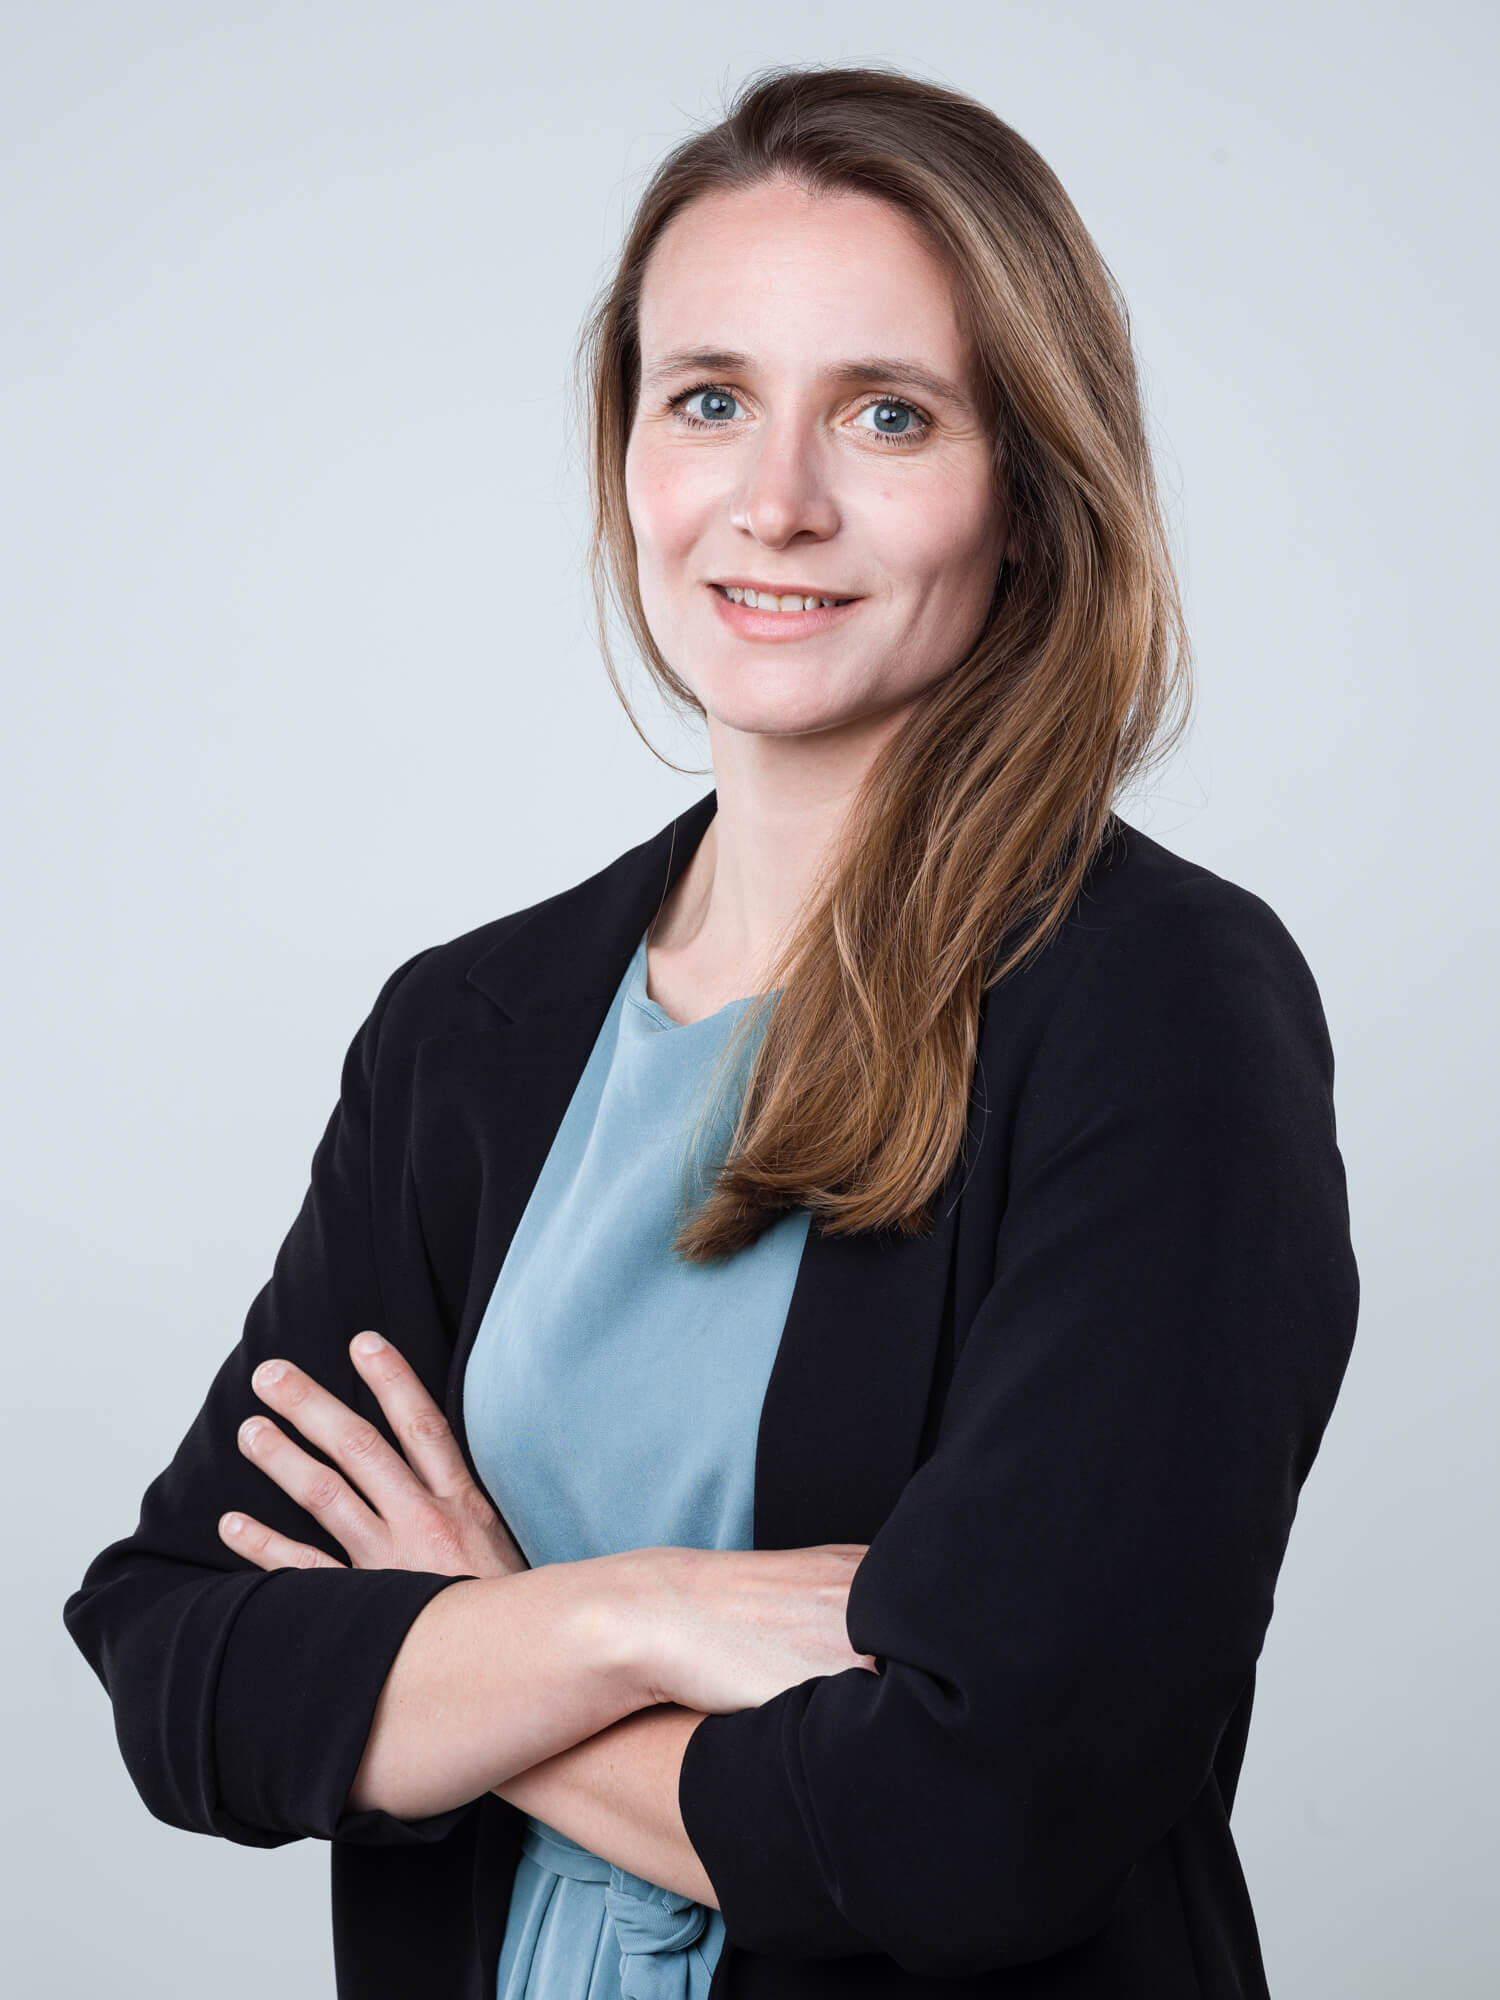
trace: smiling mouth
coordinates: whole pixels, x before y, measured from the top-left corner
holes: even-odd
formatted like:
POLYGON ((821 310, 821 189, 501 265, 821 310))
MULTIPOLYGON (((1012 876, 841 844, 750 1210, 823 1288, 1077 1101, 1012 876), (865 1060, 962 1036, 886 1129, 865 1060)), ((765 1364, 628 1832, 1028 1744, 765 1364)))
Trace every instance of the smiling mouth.
POLYGON ((778 593, 716 583, 710 586, 729 601, 750 609, 768 612, 795 613, 825 608, 834 608, 854 602, 855 598, 822 596, 801 592, 778 593))

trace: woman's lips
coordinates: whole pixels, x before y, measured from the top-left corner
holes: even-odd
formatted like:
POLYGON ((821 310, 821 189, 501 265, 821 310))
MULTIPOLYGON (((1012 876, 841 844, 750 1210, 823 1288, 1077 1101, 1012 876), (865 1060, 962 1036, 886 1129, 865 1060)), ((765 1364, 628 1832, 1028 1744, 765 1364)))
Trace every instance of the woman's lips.
POLYGON ((800 611, 763 611, 732 602, 720 586, 708 585, 720 617, 735 635, 750 640, 786 641, 812 636, 847 618, 862 600, 857 598, 841 603, 800 611))

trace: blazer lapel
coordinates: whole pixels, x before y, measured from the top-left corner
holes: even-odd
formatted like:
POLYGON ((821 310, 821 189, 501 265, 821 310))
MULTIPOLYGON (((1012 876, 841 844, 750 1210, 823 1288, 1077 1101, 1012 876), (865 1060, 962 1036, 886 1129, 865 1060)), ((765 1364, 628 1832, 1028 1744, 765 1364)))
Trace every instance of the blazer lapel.
MULTIPOLYGON (((421 1051, 428 1166, 418 1177, 419 1206, 434 1276, 463 1271, 461 1291, 443 1302, 459 1326, 446 1391, 446 1414, 474 1471, 463 1423, 463 1374, 503 1260, 630 956, 714 816, 716 793, 710 792, 653 837, 584 883, 522 915, 469 969, 468 978, 500 1011, 494 1029, 437 1036, 421 1051)), ((927 1235, 834 1237, 810 1227, 761 1414, 755 1464, 754 1546, 770 1548, 872 1540, 916 1466, 947 1294, 957 1201, 944 1199, 927 1235)))
POLYGON ((891 1233, 830 1237, 810 1227, 761 1414, 755 1473, 754 1547, 795 1548, 837 1541, 869 1543, 883 1524, 917 1465, 947 1297, 956 1208, 940 1205, 926 1235, 900 1238, 891 1233))

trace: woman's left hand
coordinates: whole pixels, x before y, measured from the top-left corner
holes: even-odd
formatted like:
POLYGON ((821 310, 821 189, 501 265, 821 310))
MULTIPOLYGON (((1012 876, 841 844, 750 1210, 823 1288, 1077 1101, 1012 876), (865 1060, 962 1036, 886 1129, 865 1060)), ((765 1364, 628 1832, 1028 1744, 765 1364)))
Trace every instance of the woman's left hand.
MULTIPOLYGON (((393 1345, 366 1331, 349 1344, 355 1367, 370 1388, 407 1456, 394 1449, 376 1428, 293 1363, 277 1360, 264 1361, 251 1378, 257 1396, 324 1452, 347 1477, 309 1456, 276 1424, 259 1415, 246 1420, 239 1432, 239 1449, 326 1529, 359 1569, 399 1568, 481 1578, 516 1574, 529 1566, 490 1502, 472 1479, 450 1425, 414 1370, 393 1345)), ((221 1516, 218 1533, 227 1546, 261 1568, 348 1567, 317 1547, 292 1540, 244 1514, 221 1516)))

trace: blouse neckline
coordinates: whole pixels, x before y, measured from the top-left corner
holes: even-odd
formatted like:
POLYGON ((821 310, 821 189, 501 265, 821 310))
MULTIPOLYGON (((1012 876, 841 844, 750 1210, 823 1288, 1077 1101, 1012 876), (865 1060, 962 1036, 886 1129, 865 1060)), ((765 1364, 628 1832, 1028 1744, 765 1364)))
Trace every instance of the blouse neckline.
POLYGON ((762 996, 756 995, 745 996, 731 1000, 712 1013, 690 1022, 677 1022, 647 991, 647 943, 644 933, 638 943, 627 974, 625 998, 657 1028, 685 1035, 717 1025, 722 1028, 730 1025, 737 1016, 762 996))

